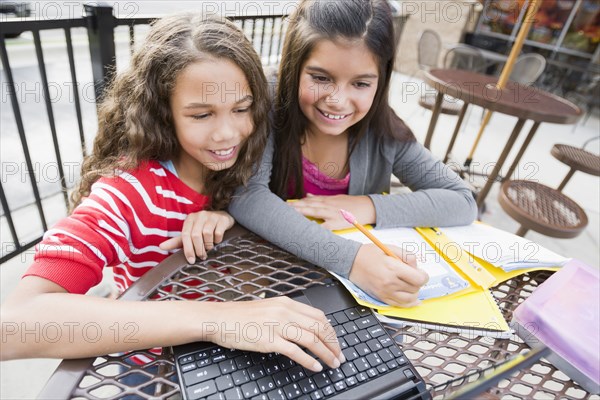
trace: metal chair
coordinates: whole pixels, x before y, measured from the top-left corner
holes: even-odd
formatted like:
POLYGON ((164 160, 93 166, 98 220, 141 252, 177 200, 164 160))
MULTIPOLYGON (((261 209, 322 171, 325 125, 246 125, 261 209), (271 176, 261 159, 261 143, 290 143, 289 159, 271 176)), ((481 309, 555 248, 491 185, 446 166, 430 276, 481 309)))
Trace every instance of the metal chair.
POLYGON ((542 55, 535 53, 527 53, 529 54, 524 54, 518 57, 513 67, 513 69, 509 77, 509 80, 522 84, 530 86, 537 80, 544 70, 546 66, 546 60, 542 55))
POLYGON ((448 50, 444 58, 444 64, 445 68, 459 69, 472 71, 481 73, 485 73, 486 65, 485 59, 482 53, 477 47, 461 44, 455 46, 448 50))
MULTIPOLYGON (((480 50, 474 47, 467 45, 458 45, 448 50, 444 58, 444 68, 463 69, 478 72, 484 72, 486 65, 485 60, 480 50)), ((441 108, 441 113, 449 115, 458 115, 461 111, 464 105, 463 101, 456 99, 448 99, 445 95, 441 108)), ((432 111, 435 105, 436 93, 424 93, 419 100, 419 105, 432 111)))
POLYGON ((441 50, 441 38, 434 30, 426 29, 419 34, 418 45, 418 50, 417 54, 418 58, 418 64, 421 70, 428 70, 438 66, 438 61, 441 50))

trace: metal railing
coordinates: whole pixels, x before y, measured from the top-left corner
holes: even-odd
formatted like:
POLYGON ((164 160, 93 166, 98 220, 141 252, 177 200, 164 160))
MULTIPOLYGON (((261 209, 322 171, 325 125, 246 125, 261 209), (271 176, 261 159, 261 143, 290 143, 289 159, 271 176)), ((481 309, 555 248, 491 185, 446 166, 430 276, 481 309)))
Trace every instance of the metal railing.
MULTIPOLYGON (((9 184, 8 176, 14 169, 6 159, 2 160, 2 178, 0 182, 0 191, 2 235, 2 247, 0 253, 0 264, 25 251, 40 242, 49 225, 48 213, 56 220, 56 210, 46 211, 44 201, 61 196, 64 204, 63 216, 69 208, 68 191, 70 187, 65 171, 60 142, 77 140, 81 153, 81 157, 85 157, 87 148, 84 130, 84 119, 82 115, 81 86, 78 81, 74 51, 73 29, 86 29, 94 91, 94 103, 99 99, 116 66, 117 59, 116 55, 115 30, 122 25, 129 28, 129 49, 131 53, 135 45, 135 30, 137 26, 150 24, 155 18, 118 18, 114 16, 112 7, 104 5, 84 5, 85 14, 81 18, 46 20, 26 19, 2 22, 0 29, 0 53, 5 81, 2 86, 3 107, 7 110, 9 103, 12 110, 23 157, 20 185, 29 181, 31 187, 26 200, 9 198, 14 186, 9 184), (39 85, 51 135, 58 179, 61 186, 42 195, 40 189, 40 172, 30 148, 26 131, 20 101, 7 46, 7 40, 24 32, 31 32, 40 78, 39 85), (78 131, 64 133, 59 137, 40 32, 58 30, 64 32, 64 44, 68 56, 70 96, 78 131), (23 225, 30 227, 37 226, 36 231, 18 232, 23 225), (28 218, 15 217, 15 213, 28 209, 28 218), (10 239, 6 238, 10 231, 10 239)), ((287 26, 286 15, 257 15, 253 16, 235 16, 227 17, 240 27, 251 41, 265 65, 278 64, 284 34, 287 26)), ((3 142, 9 133, 2 129, 3 142)), ((10 153, 17 153, 19 149, 11 148, 10 153)))

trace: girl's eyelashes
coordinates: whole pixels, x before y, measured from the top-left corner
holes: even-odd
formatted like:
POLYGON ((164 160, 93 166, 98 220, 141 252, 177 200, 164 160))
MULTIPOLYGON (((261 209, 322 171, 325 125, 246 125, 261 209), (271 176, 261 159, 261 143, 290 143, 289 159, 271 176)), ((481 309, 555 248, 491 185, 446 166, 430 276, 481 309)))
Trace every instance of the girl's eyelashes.
POLYGON ((356 82, 355 85, 356 87, 361 88, 367 88, 371 87, 371 83, 369 82, 356 82))
POLYGON ((322 83, 323 82, 328 82, 330 81, 329 78, 326 77, 321 75, 317 75, 311 74, 311 76, 314 81, 322 83))
POLYGON ((245 107, 247 108, 236 109, 235 112, 238 113, 245 113, 250 111, 250 107, 245 107))
POLYGON ((202 114, 198 114, 190 116, 194 119, 198 120, 202 120, 208 118, 209 115, 210 117, 210 113, 204 113, 202 114))

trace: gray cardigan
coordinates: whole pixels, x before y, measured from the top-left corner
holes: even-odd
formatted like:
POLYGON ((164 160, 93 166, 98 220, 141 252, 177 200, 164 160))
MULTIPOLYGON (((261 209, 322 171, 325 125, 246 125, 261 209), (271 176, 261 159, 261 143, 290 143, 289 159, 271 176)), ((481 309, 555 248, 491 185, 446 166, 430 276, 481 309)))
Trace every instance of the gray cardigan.
MULTIPOLYGON (((369 195, 375 206, 377 218, 376 228, 468 225, 475 219, 477 212, 476 204, 471 192, 458 175, 436 158, 418 142, 402 142, 389 138, 378 138, 369 131, 357 145, 350 157, 350 172, 349 195, 369 195), (390 192, 390 180, 392 172, 404 185, 411 189, 411 193, 383 195, 390 192)), ((265 150, 260 167, 255 173, 247 186, 238 189, 229 207, 229 212, 237 222, 269 241, 305 260, 347 277, 360 247, 359 243, 342 238, 301 215, 269 189, 275 138, 271 135, 265 150)))

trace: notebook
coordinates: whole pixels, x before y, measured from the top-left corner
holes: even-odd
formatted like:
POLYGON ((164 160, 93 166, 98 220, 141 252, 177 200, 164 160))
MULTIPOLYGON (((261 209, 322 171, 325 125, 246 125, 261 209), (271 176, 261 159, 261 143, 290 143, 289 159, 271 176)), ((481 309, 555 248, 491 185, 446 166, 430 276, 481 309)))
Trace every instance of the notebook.
POLYGON ((325 366, 323 371, 316 373, 305 369, 286 357, 276 353, 263 354, 224 348, 213 344, 200 342, 173 347, 177 372, 183 398, 187 400, 198 399, 350 399, 397 399, 414 400, 431 398, 423 380, 395 341, 383 327, 369 308, 359 305, 341 284, 335 283, 329 285, 312 286, 291 298, 320 309, 325 313, 336 332, 347 361, 334 370, 325 366))

